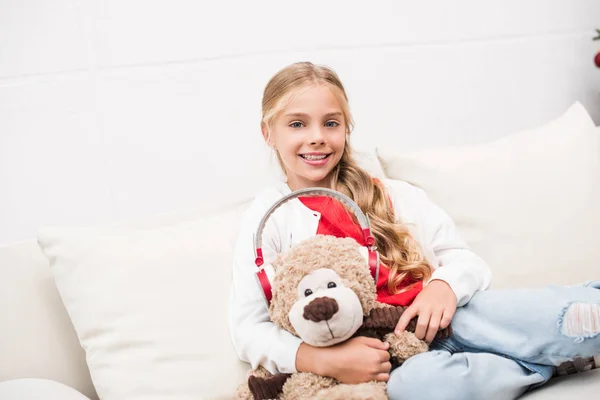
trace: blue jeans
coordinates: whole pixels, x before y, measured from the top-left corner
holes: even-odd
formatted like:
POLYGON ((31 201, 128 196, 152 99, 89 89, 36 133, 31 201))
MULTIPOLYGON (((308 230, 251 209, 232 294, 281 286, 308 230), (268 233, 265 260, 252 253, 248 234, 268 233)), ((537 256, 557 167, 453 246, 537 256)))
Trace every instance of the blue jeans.
POLYGON ((457 309, 452 322, 453 334, 450 338, 432 342, 430 351, 410 358, 403 365, 392 372, 387 388, 390 399, 430 400, 445 399, 459 400, 479 399, 492 400, 515 399, 527 391, 544 384, 552 377, 553 367, 577 357, 590 357, 600 354, 600 280, 579 286, 567 287, 551 286, 539 289, 492 290, 476 293, 466 305, 457 309))

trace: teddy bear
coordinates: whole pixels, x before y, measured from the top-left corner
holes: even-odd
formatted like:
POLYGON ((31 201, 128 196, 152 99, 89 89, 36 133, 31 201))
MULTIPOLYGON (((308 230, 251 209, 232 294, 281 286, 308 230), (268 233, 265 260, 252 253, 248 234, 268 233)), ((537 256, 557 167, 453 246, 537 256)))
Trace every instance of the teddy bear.
MULTIPOLYGON (((396 367, 412 356, 428 350, 428 345, 413 334, 417 319, 412 320, 407 329, 400 335, 394 334, 394 329, 405 308, 377 302, 375 283, 361 246, 352 238, 341 238, 325 235, 316 235, 297 244, 284 253, 279 254, 273 263, 274 275, 272 279, 272 297, 269 307, 269 314, 273 323, 302 339, 306 343, 317 347, 332 346, 356 336, 375 337, 390 343, 389 350, 392 367, 396 367)), ((247 380, 238 387, 236 394, 237 400, 259 400, 272 399, 289 400, 320 399, 335 400, 359 399, 388 400, 385 382, 370 382, 358 384, 344 384, 332 378, 304 372, 271 375, 263 366, 250 371, 247 380)), ((446 337, 452 333, 449 327, 438 332, 438 337, 446 337)))

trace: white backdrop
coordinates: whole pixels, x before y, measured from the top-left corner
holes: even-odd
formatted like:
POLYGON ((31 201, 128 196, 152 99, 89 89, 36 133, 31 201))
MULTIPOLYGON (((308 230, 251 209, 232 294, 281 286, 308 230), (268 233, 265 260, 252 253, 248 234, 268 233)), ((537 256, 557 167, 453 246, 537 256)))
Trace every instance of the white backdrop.
POLYGON ((138 0, 0 0, 0 244, 34 237, 40 224, 85 225, 111 222, 181 208, 216 206, 250 197, 269 177, 270 156, 260 137, 259 125, 261 92, 270 76, 287 64, 304 59, 330 65, 339 73, 348 91, 356 122, 353 144, 366 152, 376 145, 408 149, 488 141, 517 130, 542 124, 559 115, 578 99, 600 124, 600 71, 591 62, 600 44, 591 40, 600 24, 599 0, 405 1, 358 2, 338 1, 236 1, 202 2, 191 0, 146 1, 138 0))

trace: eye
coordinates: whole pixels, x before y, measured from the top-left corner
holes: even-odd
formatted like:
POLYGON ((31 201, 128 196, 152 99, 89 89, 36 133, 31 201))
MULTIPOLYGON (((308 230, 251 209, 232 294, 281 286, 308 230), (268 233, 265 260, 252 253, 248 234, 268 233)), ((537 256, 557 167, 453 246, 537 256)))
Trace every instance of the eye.
POLYGON ((329 282, 327 287, 330 289, 332 288, 336 288, 338 286, 333 282, 329 282))
POLYGON ((329 121, 325 123, 325 126, 328 127, 332 128, 336 127, 340 125, 338 122, 334 121, 329 121))
POLYGON ((306 289, 304 293, 305 297, 307 297, 313 294, 313 291, 310 289, 306 289))
POLYGON ((296 121, 297 122, 292 122, 289 126, 293 128, 300 128, 304 125, 303 124, 302 122, 296 121))

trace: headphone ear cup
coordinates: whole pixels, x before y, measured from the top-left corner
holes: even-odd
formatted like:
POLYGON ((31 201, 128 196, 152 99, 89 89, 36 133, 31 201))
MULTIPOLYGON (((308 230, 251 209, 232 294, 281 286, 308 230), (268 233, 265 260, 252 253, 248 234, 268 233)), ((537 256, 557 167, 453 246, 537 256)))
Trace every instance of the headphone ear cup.
POLYGON ((261 288, 261 292, 266 303, 267 308, 269 308, 272 297, 272 290, 270 282, 268 278, 264 269, 260 269, 256 274, 256 278, 260 288, 261 288))
POLYGON ((267 264, 262 267, 257 273, 256 271, 256 277, 262 293, 267 305, 267 308, 269 308, 272 297, 272 287, 271 283, 274 277, 274 270, 271 264, 267 264))
POLYGON ((376 287, 377 285, 379 276, 380 262, 380 257, 379 253, 375 250, 369 250, 369 266, 371 271, 372 277, 373 275, 375 282, 376 287))
POLYGON ((379 253, 375 250, 372 250, 362 245, 359 249, 359 253, 362 255, 366 262, 369 266, 371 274, 375 281, 375 285, 377 285, 379 275, 380 259, 379 253))

